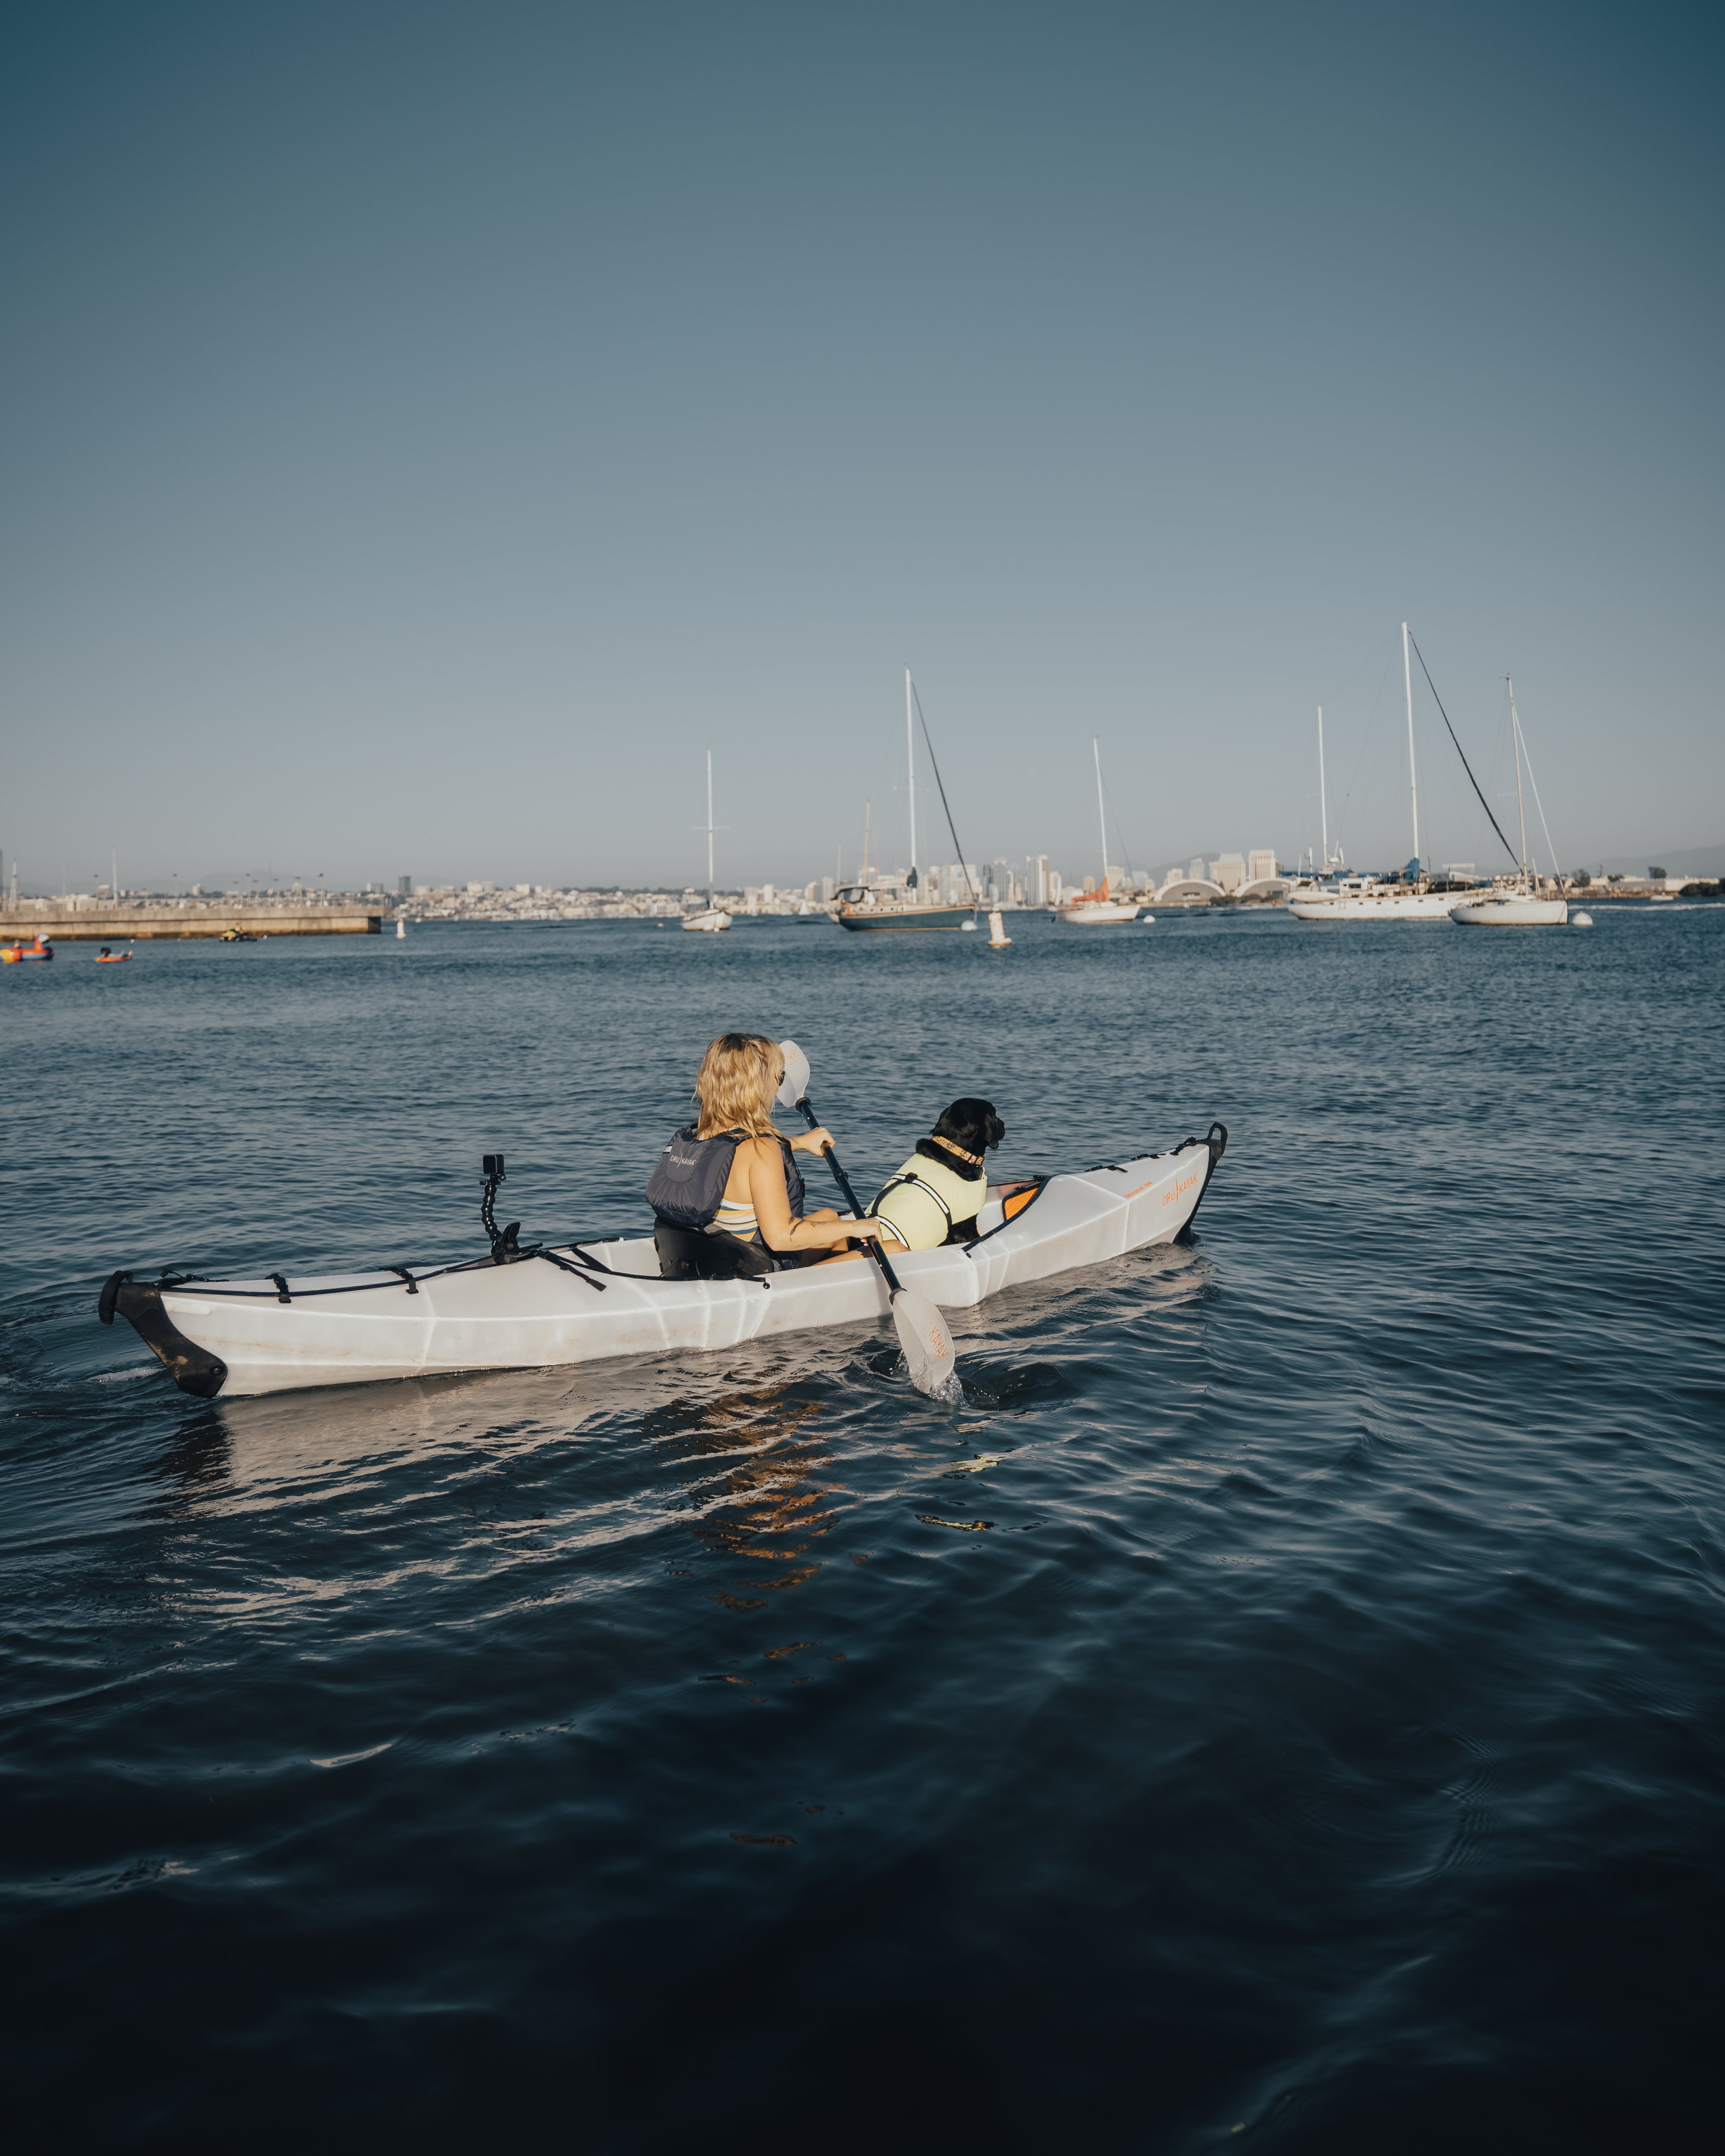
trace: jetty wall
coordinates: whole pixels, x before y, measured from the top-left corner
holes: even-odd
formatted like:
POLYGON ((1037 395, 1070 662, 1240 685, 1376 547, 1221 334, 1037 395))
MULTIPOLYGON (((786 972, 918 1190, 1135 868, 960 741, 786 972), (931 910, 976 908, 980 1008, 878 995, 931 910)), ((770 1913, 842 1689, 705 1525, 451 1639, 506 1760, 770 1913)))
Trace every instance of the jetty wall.
POLYGON ((59 941, 118 942, 219 937, 229 931, 256 937, 380 934, 383 915, 382 907, 330 905, 304 907, 198 903, 67 906, 54 901, 36 901, 0 910, 0 942, 28 941, 39 934, 59 941))

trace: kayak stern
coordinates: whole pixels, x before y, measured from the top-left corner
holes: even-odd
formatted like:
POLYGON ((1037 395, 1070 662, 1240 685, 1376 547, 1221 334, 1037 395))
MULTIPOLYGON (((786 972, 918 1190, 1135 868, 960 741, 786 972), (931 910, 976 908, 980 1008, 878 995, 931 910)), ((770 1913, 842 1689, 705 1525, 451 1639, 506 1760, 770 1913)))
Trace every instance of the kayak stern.
POLYGON ((125 1317, 162 1363, 177 1386, 194 1397, 208 1399, 217 1396, 228 1376, 228 1366, 219 1356, 192 1341, 176 1327, 163 1306, 160 1286, 133 1282, 128 1276, 116 1275, 104 1287, 99 1313, 110 1324, 115 1313, 125 1317))

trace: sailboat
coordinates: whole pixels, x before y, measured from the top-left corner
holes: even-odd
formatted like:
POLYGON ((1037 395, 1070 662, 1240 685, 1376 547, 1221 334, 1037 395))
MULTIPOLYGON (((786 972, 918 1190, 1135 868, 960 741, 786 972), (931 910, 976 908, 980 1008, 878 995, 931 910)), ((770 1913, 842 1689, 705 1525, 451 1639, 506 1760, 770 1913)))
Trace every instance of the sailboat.
POLYGON ((1289 898, 1288 911, 1294 917, 1308 921, 1447 920, 1455 902, 1454 890, 1435 890, 1421 872, 1414 734, 1409 624, 1402 626, 1414 851, 1400 882, 1386 882, 1376 877, 1343 877, 1333 889, 1301 890, 1289 898))
POLYGON ((707 906, 685 916, 681 924, 685 930, 699 932, 719 932, 731 929, 732 916, 716 905, 715 896, 715 879, 712 761, 711 748, 706 752, 707 807, 708 812, 706 830, 708 841, 707 906))
POLYGON ((1342 894, 1337 873, 1344 865, 1340 841, 1333 858, 1328 844, 1322 708, 1319 706, 1317 711, 1322 865, 1318 870, 1309 846, 1307 851, 1307 870, 1296 874, 1290 885, 1288 896, 1331 903, 1342 894))
POLYGON ((1140 909, 1135 902, 1111 896, 1107 871, 1107 841, 1105 800, 1100 764, 1099 742, 1093 737, 1093 753, 1096 778, 1102 860, 1102 878, 1100 886, 1093 891, 1073 894, 1056 909, 1056 920, 1067 925, 1129 925, 1137 920, 1140 909))
POLYGON ((911 670, 905 669, 911 865, 902 883, 847 885, 837 891, 832 916, 842 928, 855 932, 958 931, 973 925, 974 906, 928 902, 919 896, 923 886, 917 860, 914 742, 915 696, 911 670))
POLYGON ((1450 918, 1461 926, 1514 926, 1567 925, 1570 916, 1567 900, 1542 898, 1529 869, 1522 776, 1522 747, 1511 678, 1507 676, 1512 746, 1515 761, 1521 845, 1519 875, 1498 880, 1490 895, 1451 906, 1450 918))

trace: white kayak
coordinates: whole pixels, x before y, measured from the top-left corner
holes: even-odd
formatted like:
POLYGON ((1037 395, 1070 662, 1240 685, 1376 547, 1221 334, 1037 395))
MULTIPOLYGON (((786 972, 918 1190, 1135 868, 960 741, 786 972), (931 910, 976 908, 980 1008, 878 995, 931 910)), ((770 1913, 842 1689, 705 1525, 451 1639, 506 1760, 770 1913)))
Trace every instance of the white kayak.
MULTIPOLYGON (((233 1397, 453 1373, 546 1367, 681 1349, 712 1351, 807 1327, 875 1322, 889 1312, 889 1295, 878 1269, 864 1256, 752 1279, 685 1281, 663 1279, 651 1236, 545 1245, 506 1259, 330 1276, 213 1281, 169 1273, 150 1283, 116 1272, 102 1290, 100 1317, 125 1316, 183 1389, 201 1398, 233 1397)), ((1172 1240, 1189 1224, 1226 1144, 1225 1127, 1215 1123, 1206 1139, 1043 1182, 1026 1201, 992 1188, 973 1242, 898 1255, 894 1265, 904 1285, 948 1309, 973 1306, 1003 1291, 1172 1240)))

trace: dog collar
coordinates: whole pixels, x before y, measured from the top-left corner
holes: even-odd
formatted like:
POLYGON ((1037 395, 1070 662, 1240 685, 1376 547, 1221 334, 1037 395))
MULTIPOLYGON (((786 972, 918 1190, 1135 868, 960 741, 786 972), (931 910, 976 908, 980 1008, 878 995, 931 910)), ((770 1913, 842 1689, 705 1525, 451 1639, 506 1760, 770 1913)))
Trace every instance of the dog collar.
POLYGON ((970 1165, 981 1165, 982 1156, 967 1151, 948 1139, 935 1134, 932 1141, 970 1165))

